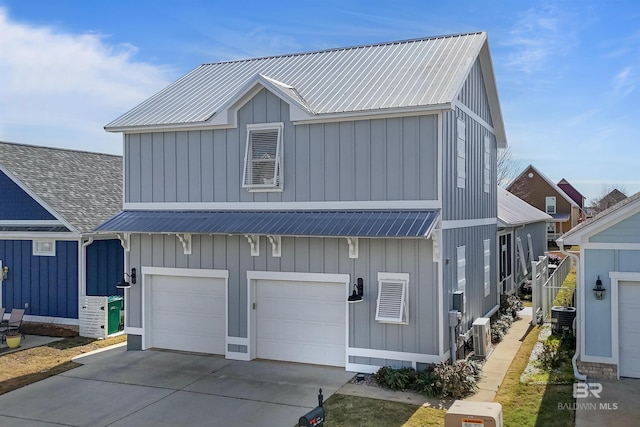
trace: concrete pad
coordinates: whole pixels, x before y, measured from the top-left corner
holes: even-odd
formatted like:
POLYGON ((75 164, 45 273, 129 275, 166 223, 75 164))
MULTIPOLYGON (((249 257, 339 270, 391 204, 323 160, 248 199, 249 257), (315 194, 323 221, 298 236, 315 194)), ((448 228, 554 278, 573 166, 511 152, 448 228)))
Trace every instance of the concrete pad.
POLYGON ((454 400, 450 399, 439 399, 429 398, 423 395, 417 393, 402 391, 395 391, 378 387, 348 383, 338 390, 339 394, 370 398, 412 404, 418 406, 429 407, 439 409, 448 409, 454 400))
POLYGON ((10 417, 0 416, 0 425, 4 427, 59 427, 59 424, 47 423, 34 420, 15 418, 10 417))
POLYGON ((179 391, 166 398, 143 409, 128 417, 109 425, 113 427, 135 426, 140 427, 182 426, 207 427, 214 426, 218 427, 233 426, 275 426, 292 427, 296 425, 299 418, 308 412, 312 407, 306 408, 272 404, 243 399, 237 399, 179 391))
POLYGON ((0 354, 4 355, 13 352, 35 347, 46 345, 64 339, 59 337, 52 337, 36 335, 24 335, 21 341, 20 346, 16 349, 9 349, 6 343, 0 343, 0 354))
POLYGON ((18 418, 24 420, 35 420, 47 423, 57 423, 65 425, 81 425, 104 426, 135 412, 167 396, 174 391, 163 389, 128 385, 55 376, 39 382, 0 396, 0 416, 18 418))
POLYGON ((61 374, 63 376, 121 383, 173 389, 178 390, 207 376, 232 362, 216 356, 157 351, 128 351, 118 348, 111 351, 96 354, 80 361, 87 364, 83 366, 61 374))
POLYGON ((575 408, 565 408, 559 407, 558 410, 576 410, 576 427, 624 426, 633 426, 637 425, 640 418, 640 405, 638 405, 637 399, 640 394, 640 379, 621 378, 619 381, 608 381, 588 380, 599 382, 602 386, 602 390, 598 398, 590 393, 589 398, 577 398, 575 408))

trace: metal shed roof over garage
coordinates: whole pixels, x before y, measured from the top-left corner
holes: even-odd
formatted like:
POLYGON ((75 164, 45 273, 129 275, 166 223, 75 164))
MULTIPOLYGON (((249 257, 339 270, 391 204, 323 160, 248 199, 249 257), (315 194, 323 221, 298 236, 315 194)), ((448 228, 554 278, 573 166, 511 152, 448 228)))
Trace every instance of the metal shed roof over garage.
POLYGON ((413 210, 407 211, 368 210, 364 211, 123 211, 97 228, 97 231, 150 233, 199 233, 222 234, 247 234, 297 236, 341 237, 429 237, 435 225, 439 214, 439 210, 413 210))

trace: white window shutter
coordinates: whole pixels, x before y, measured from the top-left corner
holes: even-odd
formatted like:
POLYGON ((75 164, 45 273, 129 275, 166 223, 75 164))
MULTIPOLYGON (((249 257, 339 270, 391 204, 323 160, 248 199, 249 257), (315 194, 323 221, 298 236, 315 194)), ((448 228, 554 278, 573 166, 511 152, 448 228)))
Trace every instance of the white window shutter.
POLYGON ((247 138, 243 176, 243 187, 255 189, 263 188, 266 189, 278 189, 282 187, 282 131, 283 127, 282 123, 272 124, 247 125, 247 138))
POLYGON ((460 291, 465 292, 466 288, 466 261, 465 256, 466 248, 465 246, 457 247, 457 282, 458 286, 457 290, 460 291))
POLYGON ((405 273, 378 273, 378 295, 375 320, 382 323, 387 323, 408 324, 408 289, 409 275, 405 273))
POLYGON ((457 154, 456 159, 457 183, 457 188, 465 188, 466 174, 466 124, 462 119, 458 118, 457 121, 457 127, 456 150, 457 154))
POLYGON ((483 184, 484 192, 489 194, 491 183, 491 167, 490 150, 490 146, 491 140, 489 136, 485 135, 484 138, 484 149, 483 164, 484 162, 483 184))
POLYGON ((491 252, 490 246, 491 242, 490 238, 483 241, 484 257, 484 296, 486 297, 490 294, 491 272, 490 266, 491 252))

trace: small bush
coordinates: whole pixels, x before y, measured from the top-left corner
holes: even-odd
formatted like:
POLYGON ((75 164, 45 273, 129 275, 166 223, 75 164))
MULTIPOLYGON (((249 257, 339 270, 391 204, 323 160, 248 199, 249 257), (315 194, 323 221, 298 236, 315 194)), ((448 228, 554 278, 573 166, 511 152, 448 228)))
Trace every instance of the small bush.
POLYGON ((501 341, 511 326, 513 322, 513 317, 509 315, 504 314, 499 316, 495 321, 491 322, 491 338, 494 343, 501 341))
POLYGON ((561 263, 562 259, 560 256, 552 254, 549 254, 548 257, 548 262, 549 264, 558 265, 561 263))
POLYGON ((575 350, 575 337, 570 333, 566 333, 562 335, 550 335, 543 343, 543 350, 538 357, 538 360, 542 368, 550 370, 558 368, 571 359, 575 350))
POLYGON ((441 389, 437 385, 438 379, 434 372, 433 368, 429 368, 417 374, 415 381, 412 388, 415 392, 425 395, 429 397, 435 397, 440 395, 441 389))
POLYGON ((478 368, 477 364, 472 364, 466 360, 461 360, 451 364, 446 362, 442 362, 436 365, 434 369, 434 373, 438 380, 435 385, 441 390, 442 397, 461 398, 473 393, 477 390, 477 382, 480 376, 480 372, 478 368))
POLYGON ((500 304, 499 313, 506 315, 510 315, 515 320, 518 316, 518 311, 522 310, 524 307, 521 300, 515 295, 508 295, 502 294, 500 297, 500 304))
POLYGON ((406 389, 410 384, 415 382, 416 372, 411 368, 403 368, 395 369, 388 367, 383 367, 379 369, 375 375, 375 379, 378 384, 388 389, 401 391, 406 389))

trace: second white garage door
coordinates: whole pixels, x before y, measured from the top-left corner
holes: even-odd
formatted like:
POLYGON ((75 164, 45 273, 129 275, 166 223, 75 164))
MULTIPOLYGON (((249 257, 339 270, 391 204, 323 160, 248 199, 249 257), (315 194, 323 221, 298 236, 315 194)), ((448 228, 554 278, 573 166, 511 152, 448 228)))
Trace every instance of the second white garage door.
POLYGON ((346 300, 344 283, 333 283, 263 280, 257 280, 256 285, 256 354, 258 358, 335 366, 345 366, 345 308, 346 300))
POLYGON ((619 305, 619 375, 625 377, 640 378, 640 333, 637 323, 638 314, 640 311, 640 282, 631 282, 621 281, 619 284, 619 293, 618 297, 619 305))
POLYGON ((147 334, 150 340, 149 347, 217 354, 225 354, 226 323, 225 318, 225 279, 219 278, 187 277, 160 275, 150 276, 148 303, 150 329, 147 334))

